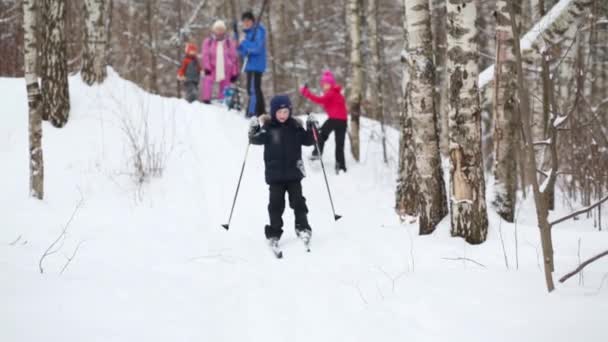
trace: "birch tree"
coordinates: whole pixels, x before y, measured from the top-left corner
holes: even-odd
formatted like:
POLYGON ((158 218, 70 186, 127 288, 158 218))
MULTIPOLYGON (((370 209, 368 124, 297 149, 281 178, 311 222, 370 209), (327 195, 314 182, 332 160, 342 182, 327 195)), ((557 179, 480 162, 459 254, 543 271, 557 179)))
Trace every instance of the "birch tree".
POLYGON ((417 212, 417 202, 418 186, 413 138, 412 121, 408 108, 411 83, 409 80, 409 71, 407 66, 406 51, 408 42, 407 19, 405 12, 408 0, 403 0, 402 4, 404 12, 403 21, 403 33, 405 42, 401 60, 402 64, 402 107, 400 113, 400 130, 399 161, 399 166, 395 200, 395 210, 402 220, 408 215, 413 217, 417 212))
POLYGON ((68 83, 68 75, 66 53, 66 44, 64 31, 66 10, 65 0, 41 0, 42 36, 41 46, 43 51, 40 55, 41 75, 42 107, 42 118, 50 121, 53 126, 58 127, 63 127, 68 121, 70 109, 70 103, 68 83))
POLYGON ((406 18, 408 37, 407 52, 405 56, 409 77, 408 84, 409 96, 404 100, 408 101, 407 108, 412 121, 412 127, 416 166, 418 179, 417 206, 417 212, 419 219, 419 234, 428 234, 434 232, 436 225, 448 214, 445 189, 439 149, 439 137, 437 129, 437 117, 435 103, 435 67, 433 61, 430 7, 428 0, 407 0, 406 18))
POLYGON ((36 0, 23 0, 24 32, 24 67, 29 109, 29 145, 30 195, 38 199, 43 199, 44 193, 44 173, 43 154, 41 141, 42 137, 41 96, 38 80, 38 76, 36 72, 38 49, 37 44, 38 6, 40 1, 36 0))
POLYGON ((82 59, 81 77, 86 84, 90 85, 103 82, 107 76, 106 71, 106 48, 107 44, 106 39, 105 15, 106 11, 105 6, 105 0, 84 0, 85 20, 84 51, 82 59))
POLYGON ((511 28, 511 20, 507 0, 499 0, 497 4, 496 19, 496 40, 497 48, 495 68, 494 99, 493 111, 494 115, 494 194, 493 205, 500 216, 508 222, 513 222, 516 199, 516 156, 515 152, 516 120, 516 84, 515 80, 516 68, 513 49, 513 34, 511 28))
POLYGON ((448 0, 447 6, 448 22, 448 66, 449 88, 449 152, 451 168, 450 172, 451 186, 451 235, 463 237, 468 243, 477 244, 484 242, 487 235, 488 223, 485 199, 485 184, 483 172, 481 149, 481 127, 479 90, 477 85, 478 73, 477 30, 475 24, 477 17, 477 9, 473 0, 448 0))
POLYGON ((368 13, 370 48, 372 56, 372 62, 371 83, 372 89, 371 93, 372 111, 372 117, 380 123, 382 134, 383 160, 386 165, 388 160, 386 145, 386 133, 384 121, 384 115, 385 89, 382 77, 382 71, 386 72, 384 62, 382 45, 383 39, 379 32, 379 3, 375 0, 368 0, 368 13))
POLYGON ((349 136, 351 144, 351 150, 353 157, 356 161, 360 161, 360 140, 359 135, 361 108, 361 104, 363 97, 363 74, 361 50, 361 20, 360 13, 362 0, 348 0, 349 35, 351 52, 350 57, 351 71, 350 92, 348 98, 348 103, 351 119, 349 136))

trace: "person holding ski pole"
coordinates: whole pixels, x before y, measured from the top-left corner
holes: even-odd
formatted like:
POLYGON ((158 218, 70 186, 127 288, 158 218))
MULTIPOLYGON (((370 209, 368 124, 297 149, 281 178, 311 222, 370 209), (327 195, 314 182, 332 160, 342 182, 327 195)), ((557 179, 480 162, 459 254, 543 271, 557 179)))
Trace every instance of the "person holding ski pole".
POLYGON ((204 72, 203 79, 203 86, 201 89, 201 100, 203 103, 210 104, 214 86, 217 82, 219 88, 217 98, 221 100, 224 98, 225 89, 238 78, 239 71, 238 60, 236 50, 236 42, 230 39, 226 33, 226 26, 223 21, 217 20, 212 27, 212 35, 204 40, 201 51, 201 59, 204 72))
POLYGON ((283 222, 282 217, 285 207, 285 192, 288 193, 289 203, 294 212, 296 235, 304 241, 307 251, 312 233, 307 217, 308 209, 306 205, 306 200, 302 193, 301 181, 305 176, 304 165, 302 159, 302 146, 310 146, 314 144, 314 137, 311 129, 316 123, 311 115, 306 122, 307 129, 305 129, 300 121, 292 116, 292 106, 288 95, 277 95, 271 99, 270 114, 252 118, 249 131, 249 140, 252 145, 264 145, 265 179, 269 187, 269 200, 268 209, 270 224, 265 226, 265 235, 271 248, 277 257, 283 257, 278 245, 283 232, 283 222), (261 127, 259 120, 263 123, 261 127))
POLYGON ((342 88, 337 83, 330 70, 324 71, 320 80, 320 84, 324 94, 319 96, 312 93, 306 84, 300 90, 301 94, 309 100, 322 106, 328 115, 328 119, 324 123, 320 129, 319 144, 320 151, 314 150, 312 157, 314 159, 319 158, 323 151, 324 143, 333 131, 335 135, 335 160, 336 158, 335 170, 337 174, 341 171, 346 172, 344 148, 347 125, 347 109, 345 99, 341 92, 342 88))
POLYGON ((247 77, 247 90, 249 97, 249 101, 246 110, 247 117, 258 116, 266 113, 265 108, 264 96, 261 89, 262 76, 266 69, 266 31, 264 27, 255 17, 251 11, 248 11, 243 14, 241 19, 245 34, 243 39, 238 46, 238 51, 243 60, 243 68, 247 77))

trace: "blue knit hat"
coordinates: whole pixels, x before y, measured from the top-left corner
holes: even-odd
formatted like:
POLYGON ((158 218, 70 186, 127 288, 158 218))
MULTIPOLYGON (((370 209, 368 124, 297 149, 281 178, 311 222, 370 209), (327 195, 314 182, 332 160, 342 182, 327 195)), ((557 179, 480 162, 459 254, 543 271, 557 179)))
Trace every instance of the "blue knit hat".
POLYGON ((279 109, 288 108, 290 111, 290 117, 291 115, 292 105, 290 100, 288 96, 286 95, 277 95, 272 98, 270 106, 270 112, 272 119, 276 118, 276 113, 279 109))

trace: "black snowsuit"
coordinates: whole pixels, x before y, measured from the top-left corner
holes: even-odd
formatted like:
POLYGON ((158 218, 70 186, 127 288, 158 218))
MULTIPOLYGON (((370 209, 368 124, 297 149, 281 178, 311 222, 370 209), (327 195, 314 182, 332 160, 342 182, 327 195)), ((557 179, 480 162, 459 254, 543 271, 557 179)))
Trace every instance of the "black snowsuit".
POLYGON ((280 123, 274 117, 249 137, 251 143, 257 145, 264 145, 265 177, 266 181, 269 186, 269 201, 268 210, 270 218, 270 225, 265 227, 265 234, 267 238, 281 238, 283 223, 282 217, 285 207, 285 192, 288 192, 290 207, 294 210, 295 218, 295 229, 301 231, 311 229, 307 219, 308 209, 306 205, 306 200, 302 194, 301 180, 305 177, 304 165, 301 156, 301 145, 308 146, 314 145, 314 138, 311 130, 306 130, 298 120, 291 117, 284 123, 280 123))

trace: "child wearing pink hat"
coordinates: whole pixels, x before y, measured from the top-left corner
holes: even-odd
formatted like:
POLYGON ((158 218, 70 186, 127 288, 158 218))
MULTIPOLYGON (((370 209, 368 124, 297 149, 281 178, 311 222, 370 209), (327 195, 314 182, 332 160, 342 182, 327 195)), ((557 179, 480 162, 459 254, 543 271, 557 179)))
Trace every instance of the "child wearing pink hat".
POLYGON ((346 172, 344 152, 344 146, 347 124, 347 109, 345 99, 341 92, 342 88, 337 84, 331 71, 325 70, 320 80, 320 84, 323 92, 320 96, 313 94, 305 84, 300 90, 301 94, 313 102, 321 105, 328 115, 328 120, 326 120, 320 129, 319 145, 320 151, 313 151, 313 158, 322 155, 324 143, 333 131, 335 134, 335 154, 336 162, 335 169, 338 174, 340 170, 346 172))

